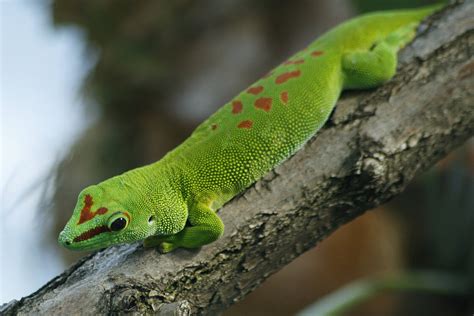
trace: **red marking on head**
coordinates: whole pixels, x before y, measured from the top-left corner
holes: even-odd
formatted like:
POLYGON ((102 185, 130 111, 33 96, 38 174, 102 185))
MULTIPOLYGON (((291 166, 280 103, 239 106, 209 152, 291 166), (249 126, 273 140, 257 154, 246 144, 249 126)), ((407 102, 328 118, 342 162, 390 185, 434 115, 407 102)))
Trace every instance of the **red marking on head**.
POLYGON ((272 104, 272 99, 270 98, 261 97, 263 98, 259 98, 255 101, 254 106, 259 109, 261 109, 267 112, 268 112, 271 110, 272 104))
POLYGON ((243 106, 242 102, 237 100, 238 101, 233 101, 232 104, 232 114, 237 114, 241 112, 242 112, 243 106))
POLYGON ((315 50, 317 51, 314 51, 310 54, 314 57, 317 57, 323 55, 324 53, 323 51, 315 50))
POLYGON ((280 98, 283 103, 283 104, 287 104, 288 100, 288 91, 283 91, 282 93, 281 91, 280 98))
POLYGON ((299 70, 294 70, 296 71, 287 72, 280 75, 276 78, 275 82, 278 84, 280 84, 284 83, 289 80, 289 79, 298 77, 301 75, 301 71, 299 70))
POLYGON ((263 92, 264 88, 263 86, 257 86, 253 87, 249 87, 251 88, 247 89, 247 92, 251 94, 256 95, 261 94, 259 93, 263 92))
POLYGON ((237 127, 239 128, 248 129, 252 128, 253 124, 253 121, 249 120, 245 120, 241 122, 240 122, 237 127))
POLYGON ((218 125, 216 124, 212 124, 211 127, 212 131, 213 130, 217 129, 218 125))
POLYGON ((105 214, 108 210, 107 208, 103 207, 102 207, 98 209, 94 212, 90 211, 93 204, 93 200, 91 195, 87 194, 84 199, 84 206, 82 210, 81 211, 80 218, 78 224, 81 224, 93 218, 98 215, 105 214))
POLYGON ((99 234, 110 231, 108 227, 104 225, 103 226, 99 226, 91 229, 85 232, 73 239, 73 242, 78 242, 87 240, 99 234))

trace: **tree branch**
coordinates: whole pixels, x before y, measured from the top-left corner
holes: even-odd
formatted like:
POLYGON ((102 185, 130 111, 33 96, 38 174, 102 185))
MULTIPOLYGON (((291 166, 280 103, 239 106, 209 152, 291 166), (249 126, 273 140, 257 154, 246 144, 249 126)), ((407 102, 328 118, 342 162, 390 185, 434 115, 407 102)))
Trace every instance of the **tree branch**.
POLYGON ((424 23, 417 40, 401 53, 401 63, 397 76, 387 84, 377 90, 346 94, 339 103, 328 125, 299 152, 222 209, 220 215, 226 225, 226 232, 220 240, 197 251, 179 250, 171 254, 161 255, 155 250, 146 250, 138 244, 108 248, 83 259, 30 296, 5 304, 0 310, 1 314, 86 314, 132 312, 187 315, 191 313, 212 314, 223 310, 257 287, 264 279, 325 238, 341 225, 400 193, 415 175, 427 169, 446 154, 474 134, 474 98, 473 94, 474 52, 474 1, 458 1, 424 23))

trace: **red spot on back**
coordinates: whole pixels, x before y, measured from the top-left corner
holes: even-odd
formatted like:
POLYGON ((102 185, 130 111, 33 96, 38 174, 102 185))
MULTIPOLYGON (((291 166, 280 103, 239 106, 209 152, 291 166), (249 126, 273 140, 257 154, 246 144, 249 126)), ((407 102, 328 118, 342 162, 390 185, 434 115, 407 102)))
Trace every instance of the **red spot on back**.
POLYGON ((263 92, 264 88, 263 86, 256 86, 254 87, 249 87, 251 88, 247 89, 247 92, 254 95, 258 95, 259 93, 263 92))
POLYGON ((322 51, 316 50, 311 53, 311 54, 313 57, 317 57, 322 55, 325 53, 322 51))
POLYGON ((90 211, 93 204, 93 200, 91 195, 87 194, 84 199, 84 206, 82 210, 81 211, 80 218, 78 224, 81 224, 92 219, 93 218, 98 215, 105 214, 108 210, 107 208, 103 207, 102 207, 98 209, 94 212, 90 211))
POLYGON ((301 75, 301 71, 299 70, 294 70, 296 71, 287 72, 280 75, 276 78, 275 82, 278 84, 280 84, 284 83, 289 80, 289 79, 298 77, 301 75))
POLYGON ((280 98, 283 103, 283 104, 287 104, 288 100, 288 91, 283 91, 282 93, 281 91, 280 98))
POLYGON ((248 129, 252 128, 253 122, 250 120, 244 120, 239 123, 237 127, 240 128, 248 129))
POLYGON ((216 124, 212 124, 211 127, 212 131, 213 130, 217 129, 218 125, 216 124))
POLYGON ((272 99, 270 98, 261 97, 263 98, 259 98, 255 101, 254 106, 259 109, 261 109, 267 112, 268 112, 271 110, 272 104, 272 99))
POLYGON ((242 112, 243 106, 242 102, 237 100, 238 101, 233 101, 232 104, 232 114, 237 114, 241 112, 242 112))

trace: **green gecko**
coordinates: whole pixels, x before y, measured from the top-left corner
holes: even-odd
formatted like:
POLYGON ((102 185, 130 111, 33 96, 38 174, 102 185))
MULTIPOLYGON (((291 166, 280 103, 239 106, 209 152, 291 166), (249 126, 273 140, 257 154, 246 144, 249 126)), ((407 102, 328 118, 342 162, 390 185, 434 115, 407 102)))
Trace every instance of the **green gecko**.
POLYGON ((364 15, 348 21, 334 28, 278 66, 222 107, 198 127, 189 138, 157 162, 127 172, 86 188, 80 194, 72 216, 59 236, 59 244, 74 250, 93 250, 116 244, 144 240, 145 247, 157 247, 163 254, 178 248, 196 248, 213 242, 223 234, 224 224, 215 212, 224 204, 294 153, 323 126, 333 109, 342 91, 346 89, 364 89, 376 87, 391 79, 396 71, 398 51, 414 38, 417 27, 422 19, 441 7, 433 6, 427 8, 378 12, 364 15))

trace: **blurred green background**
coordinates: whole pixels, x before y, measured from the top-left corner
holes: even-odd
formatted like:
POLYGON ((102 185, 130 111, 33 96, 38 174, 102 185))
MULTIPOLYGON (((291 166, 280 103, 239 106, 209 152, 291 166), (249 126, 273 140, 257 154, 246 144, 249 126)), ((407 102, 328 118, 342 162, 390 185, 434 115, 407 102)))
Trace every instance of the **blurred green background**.
MULTIPOLYGON (((75 26, 82 31, 89 58, 95 61, 84 82, 82 92, 88 99, 86 112, 95 118, 57 166, 52 204, 47 203, 49 211, 55 213, 47 242, 55 246, 57 236, 72 212, 78 192, 84 187, 134 167, 155 161, 186 138, 198 123, 276 64, 329 28, 350 17, 366 11, 391 8, 417 7, 434 1, 395 0, 387 1, 351 0, 321 1, 299 0, 292 1, 208 0, 145 1, 113 0, 66 1, 54 0, 49 6, 55 27, 75 26)), ((433 269, 460 274, 474 282, 474 145, 471 141, 414 182, 407 191, 391 203, 364 215, 340 229, 320 245, 302 256, 270 278, 257 290, 227 311, 225 315, 291 315, 326 294, 358 278, 416 269, 433 269)), ((468 315, 474 311, 473 298, 427 294, 402 293, 378 296, 353 309, 348 315, 468 315)), ((84 255, 61 249, 62 260, 69 264, 84 255)))

